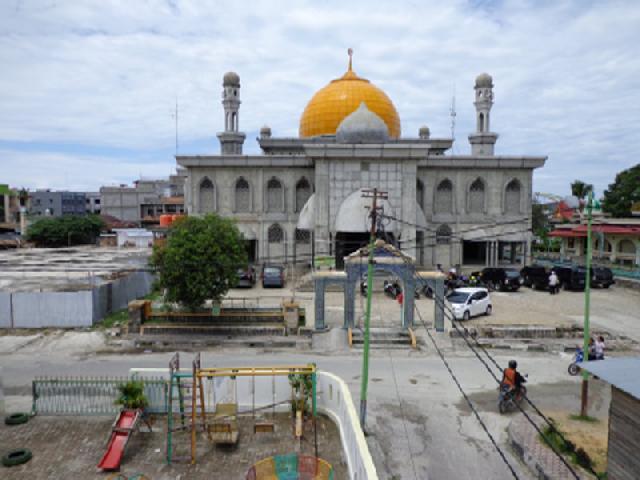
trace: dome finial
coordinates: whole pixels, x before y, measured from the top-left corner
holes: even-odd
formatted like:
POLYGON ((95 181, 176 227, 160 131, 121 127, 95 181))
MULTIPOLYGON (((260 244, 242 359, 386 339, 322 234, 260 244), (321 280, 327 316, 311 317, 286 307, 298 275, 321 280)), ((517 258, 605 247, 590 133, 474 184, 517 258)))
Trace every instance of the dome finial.
POLYGON ((352 48, 348 48, 349 63, 348 64, 348 71, 351 72, 352 70, 352 62, 353 50, 352 48))

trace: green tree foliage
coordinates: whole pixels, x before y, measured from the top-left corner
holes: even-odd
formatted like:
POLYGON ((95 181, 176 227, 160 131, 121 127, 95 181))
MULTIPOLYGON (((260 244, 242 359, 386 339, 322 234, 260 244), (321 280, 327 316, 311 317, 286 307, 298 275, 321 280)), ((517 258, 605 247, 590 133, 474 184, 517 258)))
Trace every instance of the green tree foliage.
POLYGON ((143 409, 147 407, 149 402, 144 393, 144 384, 142 380, 137 380, 131 379, 125 383, 119 384, 118 387, 119 395, 115 402, 116 405, 120 405, 126 409, 143 409))
POLYGON ((46 217, 38 220, 28 227, 27 234, 27 240, 33 242, 42 247, 58 247, 72 245, 87 244, 94 243, 104 225, 104 223, 100 217, 96 215, 79 216, 71 215, 57 217, 46 217))
POLYGON ((212 213, 202 217, 186 217, 175 222, 171 228, 165 245, 155 247, 150 262, 159 275, 159 287, 166 289, 166 299, 171 302, 178 302, 192 309, 198 308, 207 300, 219 301, 237 281, 237 269, 247 265, 247 256, 243 238, 232 220, 223 218, 212 213))
POLYGON ((635 203, 640 201, 640 164, 618 173, 616 176, 614 183, 610 184, 604 194, 603 210, 615 217, 626 217, 631 216, 631 206, 635 203))
POLYGON ((580 180, 576 180, 571 183, 571 191, 572 195, 577 197, 582 200, 586 198, 590 192, 593 192, 593 184, 588 184, 580 180))

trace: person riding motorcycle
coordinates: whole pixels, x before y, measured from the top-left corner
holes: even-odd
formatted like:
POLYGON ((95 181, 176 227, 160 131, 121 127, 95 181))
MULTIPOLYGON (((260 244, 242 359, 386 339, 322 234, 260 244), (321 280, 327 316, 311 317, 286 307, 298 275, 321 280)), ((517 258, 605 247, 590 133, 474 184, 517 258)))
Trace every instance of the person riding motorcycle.
POLYGON ((526 383, 526 379, 517 371, 517 362, 514 360, 510 360, 507 368, 503 372, 503 376, 502 380, 500 384, 501 388, 505 388, 509 392, 513 392, 515 396, 519 398, 521 391, 521 387, 523 383, 526 383))

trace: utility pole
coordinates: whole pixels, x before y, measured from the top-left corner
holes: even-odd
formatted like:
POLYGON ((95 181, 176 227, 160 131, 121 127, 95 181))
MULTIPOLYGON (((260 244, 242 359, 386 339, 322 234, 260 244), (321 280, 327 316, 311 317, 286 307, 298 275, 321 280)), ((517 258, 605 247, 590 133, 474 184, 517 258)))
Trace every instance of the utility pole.
POLYGON ((374 252, 376 238, 377 220, 377 198, 384 199, 388 198, 387 192, 382 192, 374 188, 373 190, 369 189, 363 189, 363 198, 372 198, 372 208, 370 213, 371 219, 370 237, 368 261, 367 274, 367 297, 365 321, 364 341, 363 362, 360 401, 360 421, 363 432, 365 431, 366 416, 369 363, 370 335, 370 322, 373 290, 374 252))
MULTIPOLYGON (((585 276, 585 296, 584 319, 584 325, 583 330, 584 334, 583 345, 583 362, 588 362, 590 333, 589 319, 590 313, 590 295, 591 273, 592 247, 592 220, 593 198, 593 193, 589 191, 587 206, 587 241, 586 260, 585 265, 586 269, 585 276)), ((587 416, 588 404, 588 381, 589 375, 587 371, 583 369, 582 374, 583 378, 581 396, 581 416, 587 416)))

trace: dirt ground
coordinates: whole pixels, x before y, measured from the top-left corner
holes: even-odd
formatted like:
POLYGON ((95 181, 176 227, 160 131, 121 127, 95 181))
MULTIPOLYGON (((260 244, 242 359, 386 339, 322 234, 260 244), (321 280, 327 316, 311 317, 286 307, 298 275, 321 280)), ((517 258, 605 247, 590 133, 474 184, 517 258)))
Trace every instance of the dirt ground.
POLYGON ((596 418, 592 421, 578 420, 571 416, 573 412, 548 410, 544 413, 553 419, 556 423, 558 429, 564 434, 567 439, 580 446, 586 451, 594 463, 594 470, 601 472, 606 471, 607 463, 608 427, 608 418, 596 418))
MULTIPOLYGON (((198 460, 196 466, 177 462, 170 466, 165 462, 166 423, 162 417, 155 422, 152 433, 142 431, 134 434, 125 452, 121 472, 129 477, 140 472, 152 480, 185 479, 203 480, 217 479, 232 480, 245 478, 246 472, 254 463, 266 457, 297 452, 314 456, 313 430, 311 426, 306 427, 304 440, 300 446, 293 440, 290 414, 276 414, 276 433, 253 434, 252 417, 240 417, 240 439, 236 448, 220 448, 211 444, 202 436, 198 441, 198 460)), ((35 417, 25 424, 11 427, 1 424, 0 429, 0 451, 3 456, 7 451, 18 448, 29 448, 33 454, 32 460, 23 465, 9 468, 0 466, 0 478, 8 480, 28 478, 34 480, 63 479, 109 479, 111 474, 99 472, 96 466, 105 451, 113 419, 109 417, 35 417)), ((318 420, 318 456, 335 466, 336 479, 347 478, 346 463, 343 456, 339 433, 335 424, 326 417, 320 416, 318 420)), ((189 451, 189 436, 185 433, 173 438, 179 455, 186 455, 189 451)))

